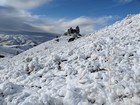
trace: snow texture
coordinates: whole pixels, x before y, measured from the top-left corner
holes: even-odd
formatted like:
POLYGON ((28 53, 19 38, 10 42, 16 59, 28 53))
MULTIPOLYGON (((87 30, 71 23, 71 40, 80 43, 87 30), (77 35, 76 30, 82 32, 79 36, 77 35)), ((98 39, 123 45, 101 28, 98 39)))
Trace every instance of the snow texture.
POLYGON ((140 105, 140 14, 135 15, 130 15, 123 20, 116 23, 99 31, 86 36, 82 37, 71 42, 67 42, 70 37, 66 36, 59 37, 59 42, 55 39, 44 43, 40 45, 22 53, 8 60, 0 62, 0 105, 140 105))

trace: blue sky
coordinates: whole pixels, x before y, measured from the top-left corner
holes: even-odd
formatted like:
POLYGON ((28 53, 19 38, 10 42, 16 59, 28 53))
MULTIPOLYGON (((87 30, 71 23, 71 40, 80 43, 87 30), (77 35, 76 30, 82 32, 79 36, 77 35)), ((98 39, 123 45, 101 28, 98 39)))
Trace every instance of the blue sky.
POLYGON ((81 32, 84 34, 91 33, 99 29, 114 23, 114 22, 122 19, 128 15, 129 14, 136 14, 140 13, 140 0, 1 0, 0 5, 0 32, 7 33, 13 33, 17 34, 22 33, 26 34, 33 33, 55 33, 62 34, 70 27, 76 27, 78 24, 81 28, 81 32))
POLYGON ((36 8, 31 11, 33 14, 44 15, 44 14, 50 17, 54 17, 61 18, 65 17, 68 18, 76 18, 82 16, 97 17, 111 15, 116 15, 122 17, 126 16, 128 14, 135 14, 140 12, 140 0, 52 0, 51 2, 41 6, 41 7, 36 8))

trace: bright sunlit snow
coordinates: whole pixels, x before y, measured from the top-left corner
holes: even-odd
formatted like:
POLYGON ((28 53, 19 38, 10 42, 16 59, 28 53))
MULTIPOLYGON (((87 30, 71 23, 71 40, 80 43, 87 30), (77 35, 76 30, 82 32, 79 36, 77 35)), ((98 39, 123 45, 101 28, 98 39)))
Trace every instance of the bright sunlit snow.
POLYGON ((124 20, 117 22, 113 25, 105 28, 99 31, 86 36, 84 36, 71 42, 68 42, 69 36, 64 36, 58 37, 59 41, 55 39, 51 40, 31 49, 20 54, 8 60, 2 61, 0 63, 0 105, 140 105, 140 14, 126 17, 124 20))

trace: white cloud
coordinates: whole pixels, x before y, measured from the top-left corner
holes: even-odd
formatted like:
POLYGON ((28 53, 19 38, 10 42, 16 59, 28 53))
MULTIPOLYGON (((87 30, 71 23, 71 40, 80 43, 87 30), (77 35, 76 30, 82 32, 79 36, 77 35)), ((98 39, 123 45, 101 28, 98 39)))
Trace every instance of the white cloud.
POLYGON ((29 32, 47 32, 63 34, 67 29, 71 27, 75 28, 77 25, 80 26, 81 30, 81 33, 90 33, 96 30, 98 25, 99 26, 102 27, 108 24, 110 20, 111 20, 115 17, 110 16, 106 16, 97 18, 86 17, 84 16, 78 17, 74 19, 63 19, 65 18, 59 19, 54 19, 43 16, 31 15, 32 14, 25 9, 30 9, 52 0, 0 0, 3 2, 0 2, 0 32, 16 32, 16 31, 20 32, 24 31, 29 32), (1 6, 2 5, 4 6, 1 6))
POLYGON ((93 24, 93 20, 91 18, 85 17, 80 17, 75 19, 67 21, 62 21, 61 25, 65 27, 70 27, 78 25, 82 25, 81 26, 93 24))
POLYGON ((34 8, 48 2, 52 0, 1 0, 0 2, 0 6, 9 6, 20 9, 29 9, 34 8))
POLYGON ((73 19, 54 19, 42 16, 32 15, 28 12, 24 10, 14 8, 10 7, 0 7, 0 32, 9 32, 14 31, 14 32, 18 31, 18 32, 22 31, 31 32, 47 32, 63 34, 67 29, 71 27, 75 28, 77 25, 80 26, 81 30, 81 33, 89 33, 93 32, 97 29, 97 25, 98 26, 102 27, 108 24, 110 20, 114 19, 115 18, 111 16, 107 16, 96 18, 92 18, 83 16, 73 19))
POLYGON ((114 0, 115 2, 122 3, 129 3, 135 0, 114 0))
POLYGON ((37 28, 36 25, 38 21, 40 22, 40 19, 37 17, 39 16, 32 15, 28 12, 22 10, 18 10, 14 8, 10 7, 0 7, 0 32, 6 33, 13 32, 20 32, 22 33, 23 31, 30 32, 43 32, 43 30, 37 28))
POLYGON ((114 18, 111 16, 106 16, 98 18, 92 18, 86 17, 82 16, 84 17, 79 17, 75 19, 70 20, 64 19, 57 20, 53 19, 55 20, 49 20, 48 18, 48 22, 47 22, 44 24, 42 24, 39 26, 38 27, 44 30, 49 32, 60 33, 64 33, 68 28, 72 27, 76 27, 77 25, 80 26, 81 30, 81 32, 85 34, 86 33, 90 33, 95 31, 96 30, 96 26, 98 25, 103 26, 107 24, 109 20, 111 20, 114 18))

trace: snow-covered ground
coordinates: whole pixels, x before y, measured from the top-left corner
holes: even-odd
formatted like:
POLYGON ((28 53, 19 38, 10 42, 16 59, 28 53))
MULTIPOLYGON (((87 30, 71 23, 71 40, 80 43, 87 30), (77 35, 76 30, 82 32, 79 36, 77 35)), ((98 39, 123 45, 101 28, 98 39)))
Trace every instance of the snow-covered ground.
POLYGON ((63 36, 59 38, 59 41, 55 39, 49 41, 22 53, 6 61, 0 62, 0 105, 140 105, 140 14, 137 15, 129 16, 123 20, 92 34, 85 36, 71 42, 68 42, 69 36, 63 36))

